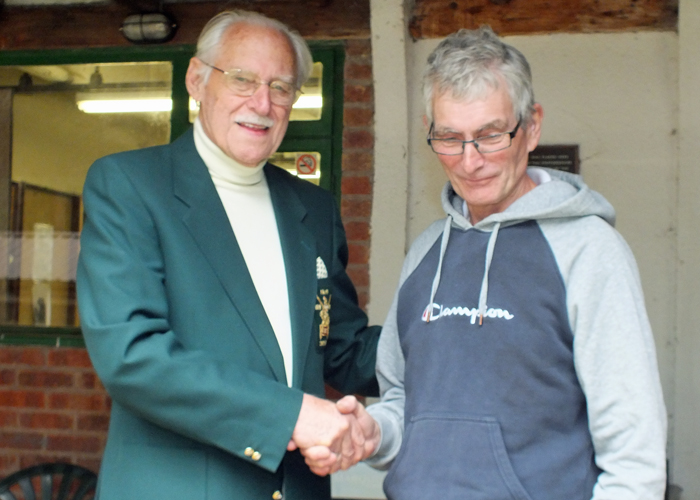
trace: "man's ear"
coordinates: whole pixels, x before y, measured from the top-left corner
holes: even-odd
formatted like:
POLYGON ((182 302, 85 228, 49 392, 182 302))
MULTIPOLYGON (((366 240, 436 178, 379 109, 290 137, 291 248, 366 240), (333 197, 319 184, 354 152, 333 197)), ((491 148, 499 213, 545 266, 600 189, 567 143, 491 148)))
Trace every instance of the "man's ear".
POLYGON ((430 125, 428 122, 427 115, 424 114, 422 117, 423 126, 424 126, 426 132, 426 134, 429 129, 430 125))
POLYGON ((204 79, 201 72, 203 63, 197 57, 191 57, 187 71, 185 81, 188 92, 193 99, 198 102, 202 100, 204 92, 204 79))
POLYGON ((537 145, 538 145, 541 133, 541 129, 544 113, 542 106, 538 103, 535 103, 530 123, 529 122, 527 132, 528 150, 529 152, 533 151, 537 145))

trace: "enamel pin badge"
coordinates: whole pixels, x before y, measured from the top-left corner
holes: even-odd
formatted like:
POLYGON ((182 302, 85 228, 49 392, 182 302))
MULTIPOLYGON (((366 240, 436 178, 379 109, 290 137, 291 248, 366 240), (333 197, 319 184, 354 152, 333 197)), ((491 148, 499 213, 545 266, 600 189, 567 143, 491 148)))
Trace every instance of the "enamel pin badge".
POLYGON ((319 326, 319 346, 323 347, 327 344, 328 336, 329 336, 330 322, 331 296, 328 289, 320 289, 320 298, 317 294, 317 303, 315 306, 315 310, 319 311, 321 322, 319 326))

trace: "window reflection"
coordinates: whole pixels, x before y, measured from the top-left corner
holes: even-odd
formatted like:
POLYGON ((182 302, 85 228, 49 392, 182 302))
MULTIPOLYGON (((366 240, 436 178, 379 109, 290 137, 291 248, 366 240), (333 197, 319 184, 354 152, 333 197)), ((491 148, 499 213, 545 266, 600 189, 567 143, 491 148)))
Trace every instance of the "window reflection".
POLYGON ((11 134, 0 143, 0 151, 11 151, 10 167, 0 166, 0 186, 11 185, 10 193, 0 192, 0 204, 9 206, 6 217, 0 216, 0 322, 7 324, 45 326, 79 326, 75 295, 75 277, 81 222, 81 192, 87 170, 96 159, 112 153, 168 143, 170 136, 170 111, 124 113, 123 101, 155 96, 169 99, 172 86, 172 64, 167 62, 34 66, 0 66, 0 91, 12 93, 8 104, 0 105, 0 119, 11 123, 11 134), (77 103, 100 97, 119 103, 120 113, 87 113, 80 110, 77 103))

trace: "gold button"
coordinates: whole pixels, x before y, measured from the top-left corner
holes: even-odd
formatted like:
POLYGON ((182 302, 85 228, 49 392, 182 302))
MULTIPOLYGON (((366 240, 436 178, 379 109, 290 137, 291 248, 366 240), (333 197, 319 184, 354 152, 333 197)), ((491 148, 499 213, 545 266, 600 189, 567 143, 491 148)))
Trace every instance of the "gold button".
POLYGON ((259 452, 255 451, 251 456, 251 459, 255 461, 259 461, 261 459, 261 455, 259 452))
POLYGON ((247 447, 244 451, 245 456, 250 457, 255 453, 254 449, 250 447, 247 447))
POLYGON ((274 500, 282 500, 283 498, 283 497, 282 493, 278 490, 273 493, 272 498, 274 500))

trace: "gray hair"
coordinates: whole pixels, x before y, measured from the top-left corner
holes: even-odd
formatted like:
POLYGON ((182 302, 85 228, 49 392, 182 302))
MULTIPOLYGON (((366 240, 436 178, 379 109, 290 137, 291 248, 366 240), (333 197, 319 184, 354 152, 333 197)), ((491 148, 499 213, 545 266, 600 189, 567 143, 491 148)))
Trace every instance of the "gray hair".
MULTIPOLYGON (((218 54, 223 37, 232 26, 239 24, 258 26, 274 29, 286 36, 294 53, 296 74, 294 84, 298 88, 306 82, 310 75, 313 62, 309 48, 305 40, 297 33, 279 21, 255 12, 236 10, 222 12, 213 17, 204 27, 199 37, 197 44, 196 57, 208 63, 212 64, 218 54)), ((206 82, 211 74, 212 68, 203 65, 201 73, 206 82)))
POLYGON ((499 87, 500 77, 505 81, 512 104, 515 117, 526 124, 530 121, 535 104, 530 67, 524 55, 513 47, 501 41, 488 25, 475 30, 462 29, 450 35, 438 45, 428 58, 428 64, 423 76, 423 97, 429 122, 433 121, 433 97, 436 92, 440 94, 450 92, 453 98, 471 100, 484 97, 499 87))

